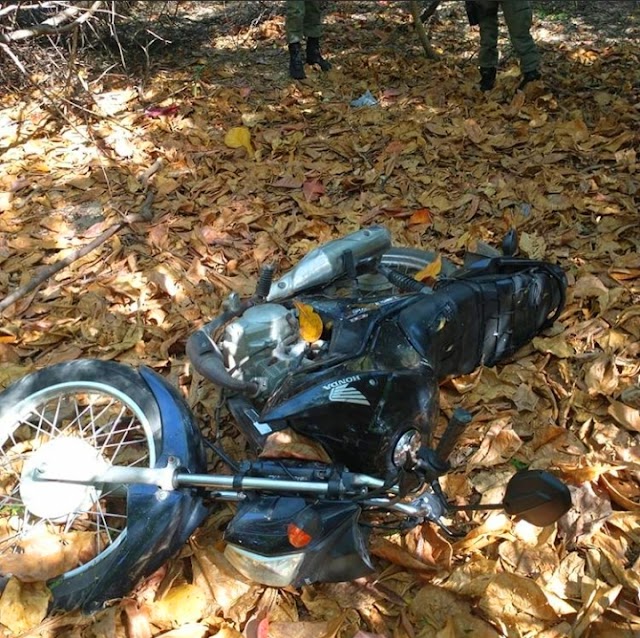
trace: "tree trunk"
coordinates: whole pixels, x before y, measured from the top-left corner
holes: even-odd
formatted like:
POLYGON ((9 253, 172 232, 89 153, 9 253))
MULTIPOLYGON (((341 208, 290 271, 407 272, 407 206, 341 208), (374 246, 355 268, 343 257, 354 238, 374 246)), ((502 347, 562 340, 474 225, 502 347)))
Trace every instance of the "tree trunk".
POLYGON ((410 8, 413 20, 414 26, 425 52, 426 56, 430 59, 437 59, 438 55, 433 48, 429 40, 429 38, 426 32, 420 16, 420 9, 417 0, 410 0, 410 8))

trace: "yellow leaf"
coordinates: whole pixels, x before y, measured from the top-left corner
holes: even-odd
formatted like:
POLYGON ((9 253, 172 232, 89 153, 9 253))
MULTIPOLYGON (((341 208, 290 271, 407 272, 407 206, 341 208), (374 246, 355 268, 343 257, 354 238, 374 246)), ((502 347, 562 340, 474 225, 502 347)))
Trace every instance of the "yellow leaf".
POLYGON ((295 305, 299 312, 300 334, 302 339, 310 343, 314 342, 320 338, 323 330, 323 325, 320 317, 311 306, 295 301, 295 305))
POLYGON ((201 619, 205 614, 208 603, 207 598, 203 591, 198 587, 191 584, 184 583, 172 588, 160 601, 154 605, 153 620, 162 620, 171 622, 177 626, 195 622, 201 619))
POLYGON ((574 349, 566 340, 564 335, 561 334, 554 337, 537 337, 532 340, 532 344, 536 350, 545 353, 549 353, 559 358, 568 358, 574 356, 574 349))
POLYGON ((431 262, 416 274, 414 278, 419 281, 425 281, 430 279, 434 279, 440 274, 442 266, 442 260, 440 255, 438 255, 435 260, 431 262))
POLYGON ((249 129, 243 126, 241 127, 232 127, 226 134, 224 140, 225 145, 231 148, 237 148, 244 147, 252 158, 254 154, 254 150, 251 144, 251 137, 249 129))
POLYGON ((46 615, 51 595, 48 589, 44 583, 22 583, 15 578, 11 578, 7 584, 0 600, 0 623, 6 627, 15 634, 20 634, 36 627, 42 622, 46 615))

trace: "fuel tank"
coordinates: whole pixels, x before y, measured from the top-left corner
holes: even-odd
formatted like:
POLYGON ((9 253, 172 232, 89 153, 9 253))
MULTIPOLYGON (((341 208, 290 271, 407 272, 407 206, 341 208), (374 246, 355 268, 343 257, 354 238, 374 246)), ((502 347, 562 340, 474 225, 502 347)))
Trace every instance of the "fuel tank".
POLYGON ((438 409, 438 386, 432 369, 427 366, 395 371, 363 369, 368 360, 360 360, 316 373, 301 375, 299 379, 294 377, 275 394, 265 407, 259 421, 272 425, 274 430, 289 427, 321 443, 335 462, 343 464, 350 470, 385 477, 397 472, 403 461, 393 457, 401 438, 413 430, 419 432, 422 442, 428 442, 438 409))

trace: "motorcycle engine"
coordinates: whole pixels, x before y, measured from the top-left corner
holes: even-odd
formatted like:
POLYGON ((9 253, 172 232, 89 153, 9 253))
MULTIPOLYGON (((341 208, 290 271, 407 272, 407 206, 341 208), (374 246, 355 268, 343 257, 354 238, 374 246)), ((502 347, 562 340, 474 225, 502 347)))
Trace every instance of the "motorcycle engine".
POLYGON ((300 337, 299 323, 295 312, 279 304, 266 303, 251 307, 239 318, 226 326, 222 339, 218 344, 224 357, 226 367, 231 375, 244 381, 259 380, 262 393, 270 394, 290 370, 307 362, 306 356, 309 344, 300 337))

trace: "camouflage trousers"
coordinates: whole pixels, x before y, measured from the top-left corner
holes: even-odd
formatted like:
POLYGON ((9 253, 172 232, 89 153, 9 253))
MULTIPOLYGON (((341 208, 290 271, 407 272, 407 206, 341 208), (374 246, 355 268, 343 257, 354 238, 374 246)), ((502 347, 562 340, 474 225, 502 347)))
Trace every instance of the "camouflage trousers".
POLYGON ((484 0, 478 2, 479 14, 480 42, 479 64, 480 68, 495 68, 498 64, 498 37, 499 33, 498 10, 500 5, 507 26, 511 43, 519 58, 522 73, 538 70, 540 62, 540 54, 530 32, 532 24, 532 9, 529 0, 484 0))
POLYGON ((304 37, 320 38, 322 34, 321 19, 321 9, 319 0, 287 0, 286 5, 286 37, 289 44, 302 41, 304 37))

